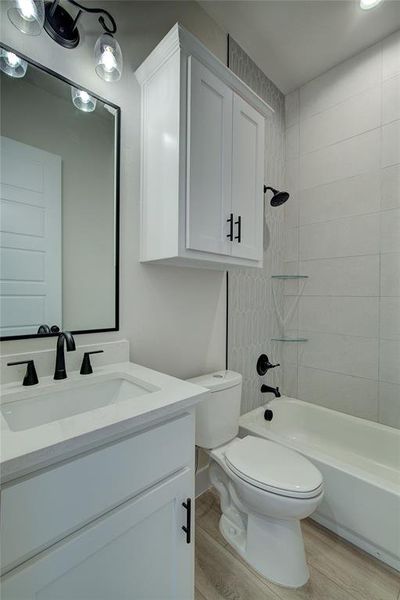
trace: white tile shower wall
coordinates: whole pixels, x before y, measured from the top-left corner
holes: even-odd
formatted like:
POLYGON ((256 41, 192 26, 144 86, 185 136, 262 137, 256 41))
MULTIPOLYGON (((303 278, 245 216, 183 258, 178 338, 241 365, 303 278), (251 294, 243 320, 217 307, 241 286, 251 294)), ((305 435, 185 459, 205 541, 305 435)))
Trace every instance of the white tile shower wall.
MULTIPOLYGON (((243 374, 242 412, 246 412, 266 402, 267 398, 260 393, 261 384, 264 379, 259 377, 256 371, 257 358, 262 353, 267 353, 272 362, 282 362, 282 348, 279 342, 272 342, 271 338, 281 334, 273 303, 271 275, 281 273, 283 268, 284 234, 284 208, 272 208, 266 202, 266 212, 264 265, 263 269, 242 269, 229 272, 228 367, 243 374)), ((274 108, 275 114, 267 120, 265 141, 266 147, 265 182, 278 189, 283 185, 284 165, 284 96, 254 63, 232 38, 229 45, 229 64, 231 69, 274 108)), ((281 385, 283 380, 283 369, 276 369, 269 372, 268 381, 270 385, 281 385)), ((279 310, 283 315, 283 287, 277 287, 277 302, 279 310)), ((292 142, 295 154, 298 139, 294 138, 292 142)), ((296 113, 296 98, 291 110, 296 113)), ((297 254, 297 243, 291 250, 297 254)))
MULTIPOLYGON (((400 428, 400 99, 400 31, 326 73, 285 97, 286 141, 286 184, 291 194, 292 205, 285 210, 285 239, 291 240, 285 252, 285 271, 309 275, 295 311, 288 320, 286 334, 302 336, 309 340, 283 353, 284 392, 304 400, 400 428), (298 240, 295 258, 293 240, 298 240)), ((300 285, 285 286, 284 315, 290 311, 300 285)))

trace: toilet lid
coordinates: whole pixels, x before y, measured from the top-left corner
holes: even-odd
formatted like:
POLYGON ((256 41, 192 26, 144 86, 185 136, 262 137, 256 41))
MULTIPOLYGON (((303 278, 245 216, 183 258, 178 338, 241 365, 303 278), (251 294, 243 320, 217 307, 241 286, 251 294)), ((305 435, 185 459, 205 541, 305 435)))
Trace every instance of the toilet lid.
POLYGON ((242 479, 255 486, 277 494, 292 497, 311 498, 319 494, 322 488, 322 475, 310 461, 298 453, 272 441, 251 436, 247 436, 229 447, 225 454, 227 466, 242 479))

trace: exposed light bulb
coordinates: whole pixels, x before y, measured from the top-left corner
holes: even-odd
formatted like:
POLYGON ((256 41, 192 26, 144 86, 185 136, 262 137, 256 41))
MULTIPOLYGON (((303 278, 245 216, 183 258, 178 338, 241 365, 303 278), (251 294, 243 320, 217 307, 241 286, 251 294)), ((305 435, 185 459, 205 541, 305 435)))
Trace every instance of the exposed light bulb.
POLYGON ((6 52, 5 57, 5 59, 11 67, 17 67, 20 63, 21 65, 21 59, 16 55, 12 52, 6 52))
POLYGON ((109 73, 111 73, 117 66, 113 50, 110 46, 106 46, 103 51, 102 55, 101 56, 101 62, 103 65, 105 70, 109 73))
POLYGON ((74 87, 71 87, 71 95, 74 106, 80 110, 84 112, 92 112, 96 109, 97 99, 85 91, 84 90, 80 90, 74 87))
POLYGON ((120 79, 122 71, 122 65, 123 61, 120 47, 116 39, 110 33, 103 33, 98 39, 95 45, 94 53, 95 59, 95 67, 97 75, 105 81, 116 81, 120 79))
POLYGON ((44 24, 45 13, 44 0, 10 0, 10 7, 7 12, 8 17, 11 23, 21 32, 30 35, 40 35, 44 24))
POLYGON ((360 8, 364 10, 369 10, 376 7, 376 6, 380 4, 383 0, 360 0, 360 8))
POLYGON ((17 0, 16 5, 21 14, 22 17, 27 20, 31 20, 35 19, 36 15, 36 10, 35 5, 32 0, 17 0))
POLYGON ((15 53, 2 48, 0 48, 0 70, 10 77, 21 78, 25 75, 28 65, 27 61, 26 61, 15 54, 15 53))
POLYGON ((90 97, 88 93, 84 91, 80 91, 79 94, 81 101, 85 104, 86 104, 90 101, 90 97))

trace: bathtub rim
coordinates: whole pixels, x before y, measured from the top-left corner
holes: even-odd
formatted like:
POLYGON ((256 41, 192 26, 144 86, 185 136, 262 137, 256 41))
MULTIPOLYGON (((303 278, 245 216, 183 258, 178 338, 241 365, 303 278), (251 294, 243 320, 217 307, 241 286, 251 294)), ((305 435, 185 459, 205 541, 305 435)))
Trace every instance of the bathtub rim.
POLYGON ((313 459, 327 464, 364 480, 372 485, 378 485, 383 488, 388 492, 400 497, 400 475, 398 485, 385 478, 370 473, 361 467, 354 465, 349 461, 343 461, 329 454, 322 451, 314 446, 301 442, 297 443, 281 434, 273 432, 263 427, 264 424, 263 413, 267 407, 273 403, 287 402, 299 405, 304 405, 325 413, 334 413, 339 415, 356 423, 363 423, 367 422, 373 429, 386 430, 392 434, 397 431, 400 441, 400 431, 392 427, 350 415, 288 396, 283 396, 278 399, 273 399, 269 401, 264 405, 242 415, 239 420, 239 426, 240 434, 254 435, 259 437, 263 437, 284 445, 299 452, 300 453, 313 459), (262 420, 260 425, 258 419, 262 420))

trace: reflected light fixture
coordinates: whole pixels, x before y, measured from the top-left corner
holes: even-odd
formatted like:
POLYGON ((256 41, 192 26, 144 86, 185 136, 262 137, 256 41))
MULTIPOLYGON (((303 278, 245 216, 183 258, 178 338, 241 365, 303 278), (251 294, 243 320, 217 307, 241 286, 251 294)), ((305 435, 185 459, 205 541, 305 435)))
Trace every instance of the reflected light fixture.
POLYGON ((30 35, 39 35, 43 28, 52 39, 64 48, 71 49, 77 47, 80 41, 80 35, 78 27, 82 14, 99 14, 98 21, 103 30, 95 45, 95 71, 105 81, 117 81, 121 78, 123 64, 122 53, 117 40, 113 37, 117 30, 116 22, 110 13, 103 8, 87 7, 74 0, 64 0, 77 9, 74 16, 60 4, 60 0, 55 0, 44 2, 44 0, 11 0, 11 5, 7 12, 9 19, 13 25, 23 33, 30 35))
POLYGON ((360 8, 364 10, 369 10, 376 7, 377 6, 382 3, 383 0, 360 0, 360 8))
POLYGON ((10 51, 0 48, 0 70, 11 77, 17 78, 21 78, 25 76, 27 69, 28 65, 26 61, 18 56, 14 53, 10 51))
POLYGON ((84 112, 93 112, 96 107, 97 99, 92 96, 85 91, 71 86, 71 93, 72 101, 76 108, 84 112))

